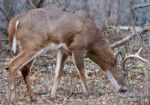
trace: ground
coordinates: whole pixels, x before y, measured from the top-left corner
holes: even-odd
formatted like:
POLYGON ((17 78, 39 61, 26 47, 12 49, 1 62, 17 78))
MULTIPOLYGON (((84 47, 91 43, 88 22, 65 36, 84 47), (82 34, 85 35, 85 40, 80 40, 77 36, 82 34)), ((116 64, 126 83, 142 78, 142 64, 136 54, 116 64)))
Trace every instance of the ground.
MULTIPOLYGON (((32 82, 32 88, 37 97, 37 102, 32 103, 30 100, 29 95, 27 92, 25 84, 21 75, 20 70, 17 74, 17 81, 16 79, 17 87, 17 100, 16 105, 70 105, 149 105, 147 104, 150 98, 147 96, 149 92, 145 92, 145 88, 147 88, 147 83, 148 83, 145 79, 143 67, 143 64, 138 62, 132 69, 128 74, 128 79, 130 86, 130 88, 128 92, 124 93, 117 93, 113 91, 112 87, 105 74, 99 67, 90 60, 89 59, 85 59, 86 74, 87 81, 86 79, 89 89, 90 93, 91 93, 89 97, 85 96, 82 92, 82 88, 80 82, 80 80, 72 59, 71 57, 67 60, 62 80, 59 86, 56 99, 51 99, 50 94, 51 89, 53 84, 55 67, 56 56, 56 52, 47 52, 46 54, 42 54, 42 55, 38 57, 32 69, 30 74, 30 78, 32 82)), ((1 55, 0 72, 0 105, 6 105, 8 102, 9 92, 8 88, 9 86, 8 79, 8 75, 5 69, 4 69, 10 60, 10 58, 6 52, 7 51, 2 51, 4 52, 1 52, 2 57, 1 55)))

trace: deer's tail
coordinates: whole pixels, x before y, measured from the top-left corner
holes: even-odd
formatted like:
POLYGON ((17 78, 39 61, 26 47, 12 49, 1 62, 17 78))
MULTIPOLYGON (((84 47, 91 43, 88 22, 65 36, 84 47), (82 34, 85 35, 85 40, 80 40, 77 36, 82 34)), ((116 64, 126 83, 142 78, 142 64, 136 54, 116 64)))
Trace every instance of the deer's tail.
POLYGON ((17 47, 17 43, 16 34, 19 23, 19 21, 15 21, 17 20, 13 18, 9 23, 8 31, 9 45, 13 52, 16 53, 17 47))

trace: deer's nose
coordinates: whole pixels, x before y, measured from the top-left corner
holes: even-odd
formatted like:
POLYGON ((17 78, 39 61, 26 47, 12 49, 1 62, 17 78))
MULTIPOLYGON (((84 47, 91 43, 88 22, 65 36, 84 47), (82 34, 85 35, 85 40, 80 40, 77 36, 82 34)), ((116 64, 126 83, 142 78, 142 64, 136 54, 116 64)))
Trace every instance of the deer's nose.
POLYGON ((122 86, 119 90, 119 92, 122 92, 123 93, 127 92, 127 87, 126 86, 122 86))

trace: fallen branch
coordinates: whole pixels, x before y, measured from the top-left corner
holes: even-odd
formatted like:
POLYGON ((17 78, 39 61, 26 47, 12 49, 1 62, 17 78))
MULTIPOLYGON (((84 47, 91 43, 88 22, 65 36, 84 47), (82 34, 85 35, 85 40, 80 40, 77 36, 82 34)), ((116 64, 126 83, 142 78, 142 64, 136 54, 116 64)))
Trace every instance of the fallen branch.
POLYGON ((121 40, 117 42, 110 45, 111 48, 115 48, 120 46, 132 39, 136 34, 131 34, 133 35, 129 35, 121 40))
POLYGON ((138 34, 143 34, 148 31, 150 31, 150 27, 146 27, 142 29, 137 31, 137 33, 136 33, 132 30, 131 29, 132 33, 132 34, 127 36, 121 40, 117 42, 110 45, 111 48, 115 48, 120 46, 127 42, 133 38, 138 34))
MULTIPOLYGON (((133 29, 133 27, 131 26, 117 26, 119 27, 113 26, 106 26, 108 27, 103 27, 102 30, 105 30, 103 31, 110 29, 120 30, 127 31, 132 31, 133 29)), ((137 31, 141 31, 141 27, 135 27, 136 32, 137 31)))
POLYGON ((144 34, 145 32, 150 31, 150 27, 146 27, 142 29, 140 34, 144 34))

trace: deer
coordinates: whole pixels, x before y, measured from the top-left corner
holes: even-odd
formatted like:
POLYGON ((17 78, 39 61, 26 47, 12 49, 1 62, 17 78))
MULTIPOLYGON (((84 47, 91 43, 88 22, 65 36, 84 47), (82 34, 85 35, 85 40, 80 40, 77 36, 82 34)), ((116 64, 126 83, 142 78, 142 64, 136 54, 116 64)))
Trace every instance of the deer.
POLYGON ((77 68, 83 89, 83 92, 87 95, 89 94, 88 87, 86 81, 84 63, 84 58, 89 58, 99 66, 102 70, 106 72, 108 78, 113 86, 117 92, 126 92, 127 88, 125 80, 125 73, 121 66, 118 66, 117 55, 113 55, 113 51, 110 47, 108 42, 104 36, 104 33, 98 29, 94 21, 90 15, 86 12, 84 10, 74 11, 73 12, 63 8, 55 6, 51 6, 49 7, 45 7, 36 9, 32 9, 16 16, 11 19, 9 23, 8 30, 9 45, 14 53, 16 53, 18 45, 20 52, 11 60, 8 66, 9 86, 10 95, 9 98, 9 104, 15 104, 16 100, 16 77, 17 71, 21 71, 24 80, 28 91, 30 96, 31 101, 36 101, 36 98, 32 90, 31 85, 29 78, 29 73, 33 64, 34 64, 36 57, 40 55, 43 51, 54 48, 57 50, 56 65, 54 83, 51 92, 51 97, 54 98, 56 97, 57 89, 61 79, 63 73, 65 62, 68 56, 72 56, 76 67, 77 68))

